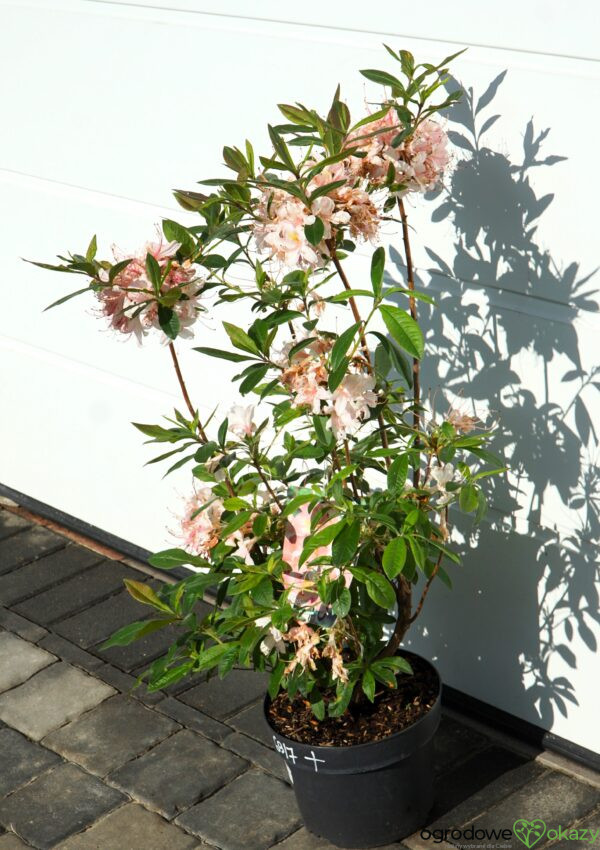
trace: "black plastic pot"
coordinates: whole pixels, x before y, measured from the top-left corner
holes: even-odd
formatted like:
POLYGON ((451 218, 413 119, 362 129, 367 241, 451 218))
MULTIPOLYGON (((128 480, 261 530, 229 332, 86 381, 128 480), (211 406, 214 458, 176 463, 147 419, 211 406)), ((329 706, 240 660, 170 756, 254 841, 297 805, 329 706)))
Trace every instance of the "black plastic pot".
POLYGON ((404 730, 372 743, 341 747, 307 745, 282 736, 271 726, 268 716, 269 696, 265 698, 264 708, 276 751, 285 759, 288 772, 305 825, 309 831, 343 848, 366 848, 390 843, 405 837, 424 825, 433 802, 433 738, 440 722, 441 708, 441 683, 438 676, 439 687, 436 702, 427 714, 404 730))

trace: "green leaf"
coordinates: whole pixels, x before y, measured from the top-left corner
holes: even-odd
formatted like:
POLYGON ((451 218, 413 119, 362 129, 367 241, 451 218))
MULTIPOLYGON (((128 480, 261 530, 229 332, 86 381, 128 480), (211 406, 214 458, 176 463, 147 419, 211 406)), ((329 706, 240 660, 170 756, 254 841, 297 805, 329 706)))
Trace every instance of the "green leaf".
POLYGON ((117 631, 99 648, 103 650, 114 646, 125 646, 157 630, 165 627, 171 624, 175 618, 165 618, 143 621, 139 621, 128 624, 117 631))
POLYGON ((222 350, 208 347, 195 347, 194 350, 212 357, 226 360, 237 363, 251 360, 252 358, 232 352, 222 350))
POLYGON ((86 254, 86 260, 89 262, 93 261, 96 255, 97 249, 97 242, 96 235, 94 235, 91 240, 87 249, 86 254))
POLYGON ((158 304, 158 318, 160 327, 168 338, 172 340, 177 338, 180 328, 180 321, 175 311, 168 307, 158 304))
POLYGON ((254 341, 249 337, 247 333, 240 328, 228 322, 223 322, 223 326, 234 347, 251 353, 259 356, 260 353, 254 341))
POLYGON ((351 607, 351 594, 348 588, 343 587, 336 598, 332 603, 332 612, 336 617, 343 618, 347 616, 351 607))
POLYGON ((344 360, 349 348, 353 341, 360 324, 357 322, 341 334, 336 341, 331 352, 330 362, 332 371, 336 370, 344 360))
POLYGON ((385 249, 381 246, 375 250, 372 256, 371 265, 371 280, 374 293, 378 297, 381 295, 385 263, 385 249))
POLYGON ((198 671, 209 669, 216 666, 219 662, 224 654, 230 651, 230 643, 223 643, 212 646, 205 650, 200 654, 197 662, 195 668, 198 671))
POLYGON ((272 672, 269 680, 267 688, 269 696, 273 699, 277 696, 280 688, 280 684, 284 674, 286 664, 283 660, 279 660, 272 672))
MULTIPOLYGON (((283 310, 271 314, 263 320, 265 325, 269 328, 300 318, 305 318, 304 314, 298 311, 290 310, 283 310)), ((302 342, 306 344, 307 340, 302 342)))
POLYGON ((415 358, 419 359, 423 356, 424 350, 424 340, 422 332, 417 323, 410 315, 400 308, 383 305, 380 309, 383 320, 389 332, 395 341, 405 350, 415 358))
POLYGON ((346 525, 333 541, 332 552, 332 563, 336 566, 346 566, 353 558, 357 550, 359 542, 361 525, 359 520, 355 520, 346 525))
POLYGON ((167 570, 172 569, 185 564, 189 564, 193 556, 180 548, 172 548, 154 554, 149 557, 148 561, 151 566, 161 569, 167 570))
POLYGON ((410 536, 408 539, 408 544, 415 562, 418 567, 422 570, 424 570, 426 562, 426 554, 424 549, 417 541, 414 537, 410 536))
POLYGON ((321 529, 308 537, 305 542, 303 548, 299 561, 299 567, 303 564, 317 548, 327 546, 332 543, 337 534, 341 531, 345 524, 345 520, 340 520, 321 529))
POLYGON ((254 389, 254 388, 263 378, 270 367, 266 364, 256 364, 248 368, 248 373, 240 385, 239 388, 241 395, 245 395, 254 389))
POLYGON ((313 494, 309 493, 307 494, 299 494, 289 501, 282 512, 282 517, 286 517, 296 512, 302 505, 315 499, 317 497, 313 494))
POLYGON ((291 170, 295 172, 296 168, 294 161, 290 154, 286 144, 284 140, 271 125, 268 125, 268 132, 275 151, 283 163, 291 170))
POLYGON ((160 267, 157 261, 152 254, 148 252, 146 256, 145 267, 146 265, 146 271, 148 278, 151 283, 155 293, 158 295, 160 293, 162 282, 160 267))
POLYGON ((407 453, 397 457, 391 464, 387 474, 387 486, 389 491, 395 494, 401 492, 405 484, 407 478, 409 459, 407 453))
POLYGON ((355 685, 355 682, 350 681, 342 685, 338 689, 338 695, 335 701, 329 703, 328 708, 328 713, 330 717, 338 717, 345 713, 350 702, 355 685))
POLYGON ((399 79, 386 72, 373 69, 367 69, 365 70, 360 70, 360 73, 369 80, 384 85, 386 85, 403 90, 403 86, 399 79))
POLYGON ((224 448, 226 442, 228 429, 228 418, 225 418, 219 427, 217 434, 218 443, 221 448, 224 448))
POLYGON ((478 489, 475 485, 468 483, 461 488, 459 498, 459 505, 461 510, 466 513, 469 513, 477 509, 479 505, 479 493, 478 489))
POLYGON ((92 291, 90 287, 86 287, 81 289, 64 296, 51 304, 44 308, 44 312, 62 304, 79 295, 85 292, 92 291))
POLYGON ((220 446, 214 441, 208 441, 197 450, 194 457, 197 463, 204 463, 213 456, 220 446))
POLYGON ((349 289, 351 290, 346 290, 333 296, 327 297, 325 300, 332 303, 338 303, 348 301, 352 297, 362 296, 373 299, 373 294, 371 291, 363 289, 349 289))
POLYGON ((333 436, 332 432, 327 429, 326 424, 329 417, 314 415, 312 419, 316 437, 318 442, 325 447, 328 447, 332 444, 333 436))
POLYGON ((326 705, 322 695, 317 688, 313 688, 309 696, 312 711, 317 720, 322 721, 325 717, 326 709, 326 705))
POLYGON ((407 549, 405 540, 401 537, 396 537, 387 544, 384 551, 382 559, 382 565, 388 579, 392 580, 400 574, 406 562, 407 549))
POLYGON ((322 241, 324 234, 324 222, 316 215, 313 224, 306 224, 304 227, 304 231, 307 239, 311 245, 316 246, 322 241))
POLYGON ((180 251, 186 256, 193 253, 195 246, 194 238, 184 226, 170 219, 164 219, 162 225, 163 233, 168 241, 178 242, 181 246, 180 251))
POLYGON ((331 370, 328 377, 328 387, 330 392, 334 392, 344 378, 346 374, 350 361, 348 357, 344 357, 335 369, 331 370))
POLYGON ((189 660, 182 664, 169 669, 156 679, 151 680, 148 685, 148 691, 152 693, 167 687, 172 684, 180 680, 190 673, 194 665, 194 660, 189 660))
POLYGON ((137 601, 168 613, 172 613, 171 608, 157 596, 156 592, 148 585, 138 581, 130 579, 125 579, 124 582, 126 588, 130 595, 137 601))
POLYGON ((221 540, 225 540, 236 531, 238 530, 247 523, 253 514, 253 510, 246 510, 239 513, 226 524, 221 530, 219 535, 221 540))
POLYGON ((392 609, 396 601, 396 597, 394 589, 385 576, 375 571, 370 571, 367 576, 365 583, 368 595, 377 605, 387 610, 392 609))
POLYGON ((315 200, 319 197, 323 196, 336 189, 346 184, 348 180, 342 179, 344 180, 338 180, 321 186, 316 189, 310 196, 309 200, 311 204, 315 200))
POLYGON ((366 669, 363 674, 361 683, 363 692, 370 702, 374 702, 375 692, 375 679, 372 672, 368 669, 366 669))

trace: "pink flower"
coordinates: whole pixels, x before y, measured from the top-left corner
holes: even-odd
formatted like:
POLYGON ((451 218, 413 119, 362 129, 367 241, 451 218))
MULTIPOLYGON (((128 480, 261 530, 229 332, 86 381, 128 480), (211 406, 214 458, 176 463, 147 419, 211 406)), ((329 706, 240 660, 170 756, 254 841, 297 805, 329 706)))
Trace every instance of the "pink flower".
POLYGON ((208 557, 212 548, 219 542, 220 520, 224 509, 222 501, 214 497, 210 488, 206 487, 198 490, 192 498, 187 502, 185 512, 180 522, 180 532, 178 536, 182 539, 186 550, 192 554, 208 557))
POLYGON ((483 424, 476 416, 470 416, 458 409, 451 407, 446 416, 447 421, 455 427, 457 431, 467 434, 474 430, 479 424, 483 424))
POLYGON ((356 374, 347 374, 334 392, 332 402, 326 412, 330 413, 333 432, 339 439, 355 433, 369 413, 369 408, 375 407, 378 402, 377 395, 374 391, 375 379, 369 375, 358 373, 356 374))
POLYGON ((326 354, 332 345, 324 339, 317 339, 310 343, 304 348, 294 354, 290 363, 287 351, 296 343, 291 343, 282 350, 279 359, 279 363, 284 366, 280 379, 294 396, 293 402, 295 407, 308 406, 314 415, 321 413, 322 402, 329 403, 331 399, 331 395, 327 387, 328 373, 326 366, 326 354))
POLYGON ((302 201, 282 190, 265 187, 262 191, 262 196, 257 212, 258 220, 252 228, 258 251, 266 253, 283 265, 292 268, 316 268, 320 263, 320 257, 314 247, 308 242, 303 227, 314 222, 314 216, 307 210, 302 201))
POLYGON ((442 127, 430 118, 419 123, 413 134, 396 147, 392 147, 392 139, 402 131, 402 126, 392 108, 385 116, 365 126, 350 137, 349 142, 355 141, 364 153, 364 157, 360 160, 357 156, 359 172, 375 186, 382 185, 386 180, 390 163, 394 170, 394 182, 404 184, 404 188, 399 194, 410 192, 425 192, 434 188, 440 181, 449 162, 449 154, 447 150, 448 138, 442 127), (370 135, 369 139, 361 140, 361 136, 370 135))
MULTIPOLYGON (((282 555, 282 560, 291 568, 282 574, 282 583, 289 592, 288 599, 291 604, 300 607, 322 608, 323 604, 316 589, 316 583, 321 576, 324 567, 311 565, 319 558, 331 556, 332 548, 331 544, 317 548, 301 566, 299 562, 306 538, 310 535, 312 515, 307 506, 303 506, 289 518, 286 527, 282 555)), ((338 568, 325 567, 327 580, 336 580, 342 574, 338 568)), ((344 570, 343 574, 346 586, 350 586, 353 577, 349 570, 344 570)), ((322 528, 333 522, 333 518, 325 521, 318 528, 322 528)))
POLYGON ((139 253, 132 256, 125 255, 113 248, 115 261, 130 260, 129 264, 115 277, 111 286, 105 286, 95 294, 100 304, 100 315, 107 317, 113 329, 125 334, 134 334, 140 342, 152 328, 159 329, 158 308, 153 288, 146 272, 146 257, 149 252, 157 261, 161 274, 165 276, 161 290, 163 294, 177 287, 180 296, 172 308, 177 315, 181 324, 180 337, 192 337, 190 329, 201 309, 198 296, 203 285, 196 277, 195 272, 188 260, 181 265, 174 259, 180 243, 166 243, 161 239, 157 242, 147 243, 139 253))
POLYGON ((228 413, 229 430, 241 438, 252 435, 256 429, 256 425, 253 420, 255 405, 244 406, 240 405, 234 405, 228 413))

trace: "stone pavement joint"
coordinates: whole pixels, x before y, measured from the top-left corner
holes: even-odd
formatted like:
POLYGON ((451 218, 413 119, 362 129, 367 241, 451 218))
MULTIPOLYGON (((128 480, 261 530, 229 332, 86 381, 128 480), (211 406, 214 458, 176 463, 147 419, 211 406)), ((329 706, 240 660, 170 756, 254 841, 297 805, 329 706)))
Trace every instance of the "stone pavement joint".
MULTIPOLYGON (((136 676, 165 651, 172 635, 158 632, 137 644, 102 651, 101 644, 119 626, 152 614, 121 589, 121 579, 131 574, 137 564, 103 548, 84 545, 33 523, 33 517, 9 514, 0 507, 0 667, 0 850, 51 850, 267 850, 331 850, 332 845, 302 827, 283 761, 272 749, 272 738, 262 713, 264 678, 248 671, 235 671, 229 679, 187 680, 168 690, 148 695, 143 685, 136 688, 136 676)), ((600 775, 553 753, 543 752, 447 710, 434 743, 438 794, 428 825, 433 829, 471 824, 510 827, 517 817, 541 817, 549 823, 600 829, 600 775)), ((432 850, 433 845, 416 834, 380 850, 432 850)), ((579 841, 537 844, 535 850, 585 850, 579 841)), ((137 578, 157 586, 156 575, 143 571, 137 578)), ((444 841, 435 850, 451 850, 444 841)))

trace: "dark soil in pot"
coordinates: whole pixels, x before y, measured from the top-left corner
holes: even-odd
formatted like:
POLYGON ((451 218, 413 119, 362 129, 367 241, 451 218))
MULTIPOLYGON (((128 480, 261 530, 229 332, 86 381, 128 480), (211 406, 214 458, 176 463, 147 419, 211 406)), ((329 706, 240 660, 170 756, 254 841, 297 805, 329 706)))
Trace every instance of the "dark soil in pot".
POLYGON ((349 746, 379 741, 387 736, 403 730, 418 720, 430 710, 438 697, 439 679, 437 672, 428 662, 418 656, 410 655, 410 661, 414 675, 399 675, 395 691, 378 684, 374 704, 365 699, 350 706, 349 711, 342 717, 317 721, 311 710, 309 701, 299 695, 291 701, 285 692, 280 693, 268 706, 268 720, 273 729, 288 738, 299 742, 321 746, 349 746))
POLYGON ((415 676, 398 676, 398 691, 382 691, 373 704, 358 704, 348 717, 316 721, 302 698, 291 702, 284 695, 271 702, 267 695, 264 706, 266 719, 271 729, 275 749, 284 759, 303 819, 308 830, 343 848, 366 848, 392 843, 411 834, 425 823, 433 802, 433 737, 439 725, 441 709, 439 676, 431 664, 413 653, 403 652, 412 665, 415 676))

